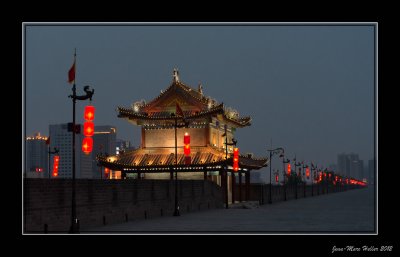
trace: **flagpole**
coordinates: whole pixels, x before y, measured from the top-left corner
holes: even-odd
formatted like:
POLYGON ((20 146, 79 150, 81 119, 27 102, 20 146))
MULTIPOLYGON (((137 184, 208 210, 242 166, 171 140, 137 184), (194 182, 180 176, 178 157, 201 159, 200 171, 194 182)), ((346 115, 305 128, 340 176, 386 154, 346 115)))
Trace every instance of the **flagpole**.
POLYGON ((76 149, 75 134, 77 133, 75 115, 76 104, 76 100, 83 100, 92 99, 94 93, 94 89, 89 90, 90 86, 84 86, 84 90, 86 94, 81 96, 76 95, 76 82, 75 78, 76 64, 76 49, 75 47, 74 59, 74 63, 68 75, 69 76, 68 81, 70 84, 73 80, 73 86, 72 88, 73 94, 68 97, 72 97, 73 107, 73 120, 71 128, 72 132, 72 191, 71 215, 71 222, 70 233, 79 233, 79 221, 76 216, 76 157, 76 149))
POLYGON ((73 92, 72 100, 73 102, 73 111, 72 132, 72 191, 71 218, 71 222, 70 233, 74 233, 78 232, 77 224, 76 211, 76 183, 75 185, 76 172, 75 161, 76 163, 75 154, 75 135, 76 131, 75 124, 75 116, 76 94, 76 62, 76 49, 75 47, 74 56, 74 81, 72 90, 73 92))

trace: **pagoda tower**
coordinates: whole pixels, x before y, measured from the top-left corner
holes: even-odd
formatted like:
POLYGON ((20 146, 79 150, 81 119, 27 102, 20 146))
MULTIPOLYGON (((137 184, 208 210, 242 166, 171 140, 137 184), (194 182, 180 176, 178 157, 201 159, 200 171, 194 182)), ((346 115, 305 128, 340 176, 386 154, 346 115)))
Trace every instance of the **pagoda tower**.
POLYGON ((143 100, 136 102, 129 108, 117 107, 118 116, 137 126, 141 126, 141 144, 138 149, 127 151, 114 156, 97 156, 98 162, 103 166, 113 171, 113 178, 166 179, 173 179, 172 173, 178 171, 178 179, 210 179, 221 185, 221 174, 246 174, 246 183, 250 181, 250 171, 259 169, 267 165, 268 158, 255 158, 251 155, 239 155, 239 170, 234 173, 232 167, 234 134, 237 129, 251 125, 251 117, 240 117, 238 111, 227 107, 210 97, 204 96, 202 84, 195 89, 181 82, 178 70, 174 69, 172 83, 155 98, 147 103, 143 100), (184 133, 190 134, 191 164, 185 163, 184 146, 184 133), (177 124, 177 160, 175 164, 175 124, 177 124))

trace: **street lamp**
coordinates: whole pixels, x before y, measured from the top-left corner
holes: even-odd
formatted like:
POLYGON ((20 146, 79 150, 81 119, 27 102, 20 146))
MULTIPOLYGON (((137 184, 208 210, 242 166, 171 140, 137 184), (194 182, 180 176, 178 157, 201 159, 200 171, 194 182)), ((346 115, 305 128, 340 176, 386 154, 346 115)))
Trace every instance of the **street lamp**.
POLYGON ((313 166, 315 165, 312 163, 311 164, 311 192, 313 197, 313 186, 315 178, 314 174, 315 175, 316 174, 312 171, 317 170, 317 165, 313 166))
POLYGON ((329 192, 329 185, 330 179, 329 179, 331 174, 330 173, 328 169, 326 167, 325 170, 324 169, 326 175, 325 178, 326 190, 326 194, 330 193, 329 192))
POLYGON ((284 154, 281 154, 280 158, 281 157, 282 157, 283 169, 284 185, 284 201, 288 200, 287 199, 287 194, 286 189, 287 191, 286 181, 285 166, 286 163, 290 163, 290 161, 291 160, 287 159, 285 161, 284 154))
POLYGON ((50 165, 51 154, 57 154, 59 153, 59 149, 58 149, 55 147, 54 146, 54 151, 52 151, 50 150, 50 146, 49 144, 48 155, 48 176, 49 180, 51 178, 50 165))
POLYGON ((302 177, 304 177, 304 182, 303 180, 304 184, 304 199, 306 196, 306 180, 305 169, 309 168, 308 167, 308 165, 305 165, 303 160, 302 164, 303 162, 303 167, 302 165, 303 170, 302 177))
MULTIPOLYGON (((234 138, 230 139, 232 140, 232 143, 228 143, 227 129, 227 125, 225 123, 224 128, 224 134, 221 136, 225 136, 225 151, 226 149, 225 163, 226 185, 226 191, 225 195, 226 205, 226 209, 228 209, 229 208, 228 203, 228 164, 227 160, 228 152, 228 146, 234 145, 236 148, 237 142, 238 141, 234 138)), ((232 180, 232 203, 234 203, 235 177, 233 170, 232 170, 231 174, 232 180)))
POLYGON ((281 154, 281 157, 284 153, 284 149, 280 147, 275 149, 270 150, 266 150, 269 152, 270 164, 270 178, 269 195, 269 204, 272 204, 272 182, 271 178, 272 168, 272 156, 276 154, 281 154))
POLYGON ((184 119, 182 115, 182 117, 184 124, 185 125, 178 125, 178 118, 177 114, 173 113, 171 113, 171 117, 173 117, 175 122, 174 121, 175 139, 175 205, 174 212, 173 216, 180 216, 178 200, 178 190, 177 167, 178 166, 177 159, 177 128, 188 127, 189 123, 189 122, 184 119))
POLYGON ((72 189, 71 222, 70 233, 79 233, 78 220, 76 216, 76 192, 75 178, 76 174, 75 159, 75 134, 80 130, 77 130, 75 122, 75 111, 76 101, 79 100, 83 101, 88 99, 92 100, 92 97, 94 93, 94 89, 90 90, 90 88, 88 85, 84 87, 85 95, 80 96, 76 95, 75 71, 76 55, 76 50, 75 48, 74 59, 74 63, 72 67, 69 72, 69 80, 70 84, 73 80, 72 94, 68 97, 72 98, 73 108, 73 119, 71 133, 72 131, 72 189))
POLYGON ((293 158, 295 169, 294 168, 295 179, 296 177, 295 182, 295 198, 298 199, 298 191, 297 193, 298 189, 298 180, 297 167, 302 165, 302 163, 298 162, 296 162, 296 155, 294 159, 293 158))
MULTIPOLYGON (((320 195, 320 190, 322 182, 322 168, 323 167, 317 169, 317 176, 318 180, 317 187, 317 195, 320 195)), ((321 188, 321 194, 323 193, 321 188)))
POLYGON ((76 216, 76 190, 75 179, 76 175, 75 158, 75 135, 78 131, 76 127, 75 120, 75 111, 76 101, 79 100, 83 101, 88 99, 92 100, 92 97, 94 93, 94 89, 90 90, 88 85, 84 87, 84 90, 86 94, 81 96, 76 95, 76 89, 75 80, 72 88, 73 94, 68 96, 73 99, 72 100, 73 104, 73 111, 72 134, 72 176, 73 174, 72 181, 72 205, 71 222, 70 233, 79 233, 78 222, 78 220, 76 216))

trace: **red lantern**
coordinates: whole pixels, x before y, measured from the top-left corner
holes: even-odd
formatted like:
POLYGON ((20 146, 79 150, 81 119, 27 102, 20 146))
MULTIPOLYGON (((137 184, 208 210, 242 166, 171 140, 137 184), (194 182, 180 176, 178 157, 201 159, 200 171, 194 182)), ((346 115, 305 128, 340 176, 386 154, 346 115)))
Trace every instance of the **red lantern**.
POLYGON ((233 169, 235 172, 238 171, 239 167, 239 148, 234 148, 233 163, 233 169))
POLYGON ((184 148, 184 152, 185 156, 191 155, 190 154, 191 151, 190 150, 190 145, 185 145, 184 148))
POLYGON ((89 154, 92 151, 93 147, 93 139, 91 137, 87 137, 83 139, 82 146, 82 150, 85 154, 89 154))
POLYGON ((190 135, 186 132, 184 135, 184 144, 187 145, 185 144, 190 144, 190 135))
POLYGON ((88 137, 93 136, 94 132, 94 123, 92 122, 85 122, 84 125, 84 135, 88 137))
POLYGON ((58 176, 59 160, 59 156, 54 156, 53 161, 53 177, 57 177, 58 176))
POLYGON ((279 180, 279 176, 280 175, 276 174, 275 179, 276 182, 280 181, 279 180))
POLYGON ((84 115, 84 119, 87 121, 92 121, 94 120, 95 108, 94 106, 86 106, 85 108, 84 115))
POLYGON ((89 154, 92 150, 93 148, 93 139, 89 137, 94 136, 94 124, 92 121, 94 120, 95 112, 95 107, 90 105, 85 107, 84 115, 84 119, 87 121, 84 124, 84 132, 83 134, 87 137, 83 139, 82 146, 82 150, 85 154, 89 154))
MULTIPOLYGON (((186 132, 184 135, 184 153, 185 157, 190 157, 190 135, 186 132)), ((190 164, 190 163, 188 158, 185 158, 185 164, 190 164)))
POLYGON ((310 176, 310 171, 308 167, 306 169, 306 174, 308 180, 310 176))
POLYGON ((287 172, 289 177, 291 173, 291 167, 290 163, 288 163, 287 168, 287 172))

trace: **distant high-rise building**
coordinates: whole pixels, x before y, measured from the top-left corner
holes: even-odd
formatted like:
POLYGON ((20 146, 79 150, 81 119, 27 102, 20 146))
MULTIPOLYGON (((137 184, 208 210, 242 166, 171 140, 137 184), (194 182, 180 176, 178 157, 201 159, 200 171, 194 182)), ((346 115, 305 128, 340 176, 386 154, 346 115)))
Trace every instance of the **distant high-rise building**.
POLYGON ((369 184, 374 184, 375 176, 375 160, 369 160, 368 163, 368 178, 369 184))
POLYGON ((337 160, 337 173, 343 176, 347 176, 346 173, 347 169, 346 168, 346 161, 347 159, 346 154, 342 153, 344 154, 339 154, 337 160))
POLYGON ((359 161, 358 170, 358 176, 360 177, 357 177, 361 180, 362 180, 367 177, 365 176, 364 171, 364 164, 363 160, 359 160, 358 163, 359 161))
POLYGON ((92 168, 93 178, 99 178, 103 177, 104 170, 99 166, 97 166, 97 162, 96 157, 99 154, 116 155, 116 129, 114 126, 106 125, 100 126, 95 126, 95 130, 93 138, 93 142, 92 163, 93 163, 92 168))
POLYGON ((347 155, 349 160, 350 168, 349 173, 350 177, 357 178, 359 178, 359 159, 358 154, 351 153, 347 155))
MULTIPOLYGON (((58 177, 56 178, 72 178, 72 132, 68 132, 68 124, 63 124, 49 125, 50 139, 51 137, 50 144, 51 150, 55 147, 59 149, 59 154, 60 158, 59 162, 58 177)), ((84 137, 82 134, 76 134, 75 139, 75 156, 76 178, 93 178, 92 169, 92 156, 93 152, 89 154, 83 153, 81 149, 82 141, 84 137)), ((53 166, 52 162, 50 162, 50 170, 52 170, 53 166)), ((81 131, 83 131, 83 127, 81 124, 81 131)))
POLYGON ((338 155, 338 161, 337 166, 338 170, 338 174, 348 177, 352 177, 358 179, 362 179, 363 177, 363 161, 358 159, 359 158, 358 154, 356 154, 352 153, 348 154, 343 153, 338 155))
POLYGON ((27 178, 45 178, 48 173, 48 157, 46 141, 48 138, 39 134, 41 133, 37 133, 33 136, 26 137, 26 145, 25 154, 26 158, 25 169, 25 174, 27 178))

